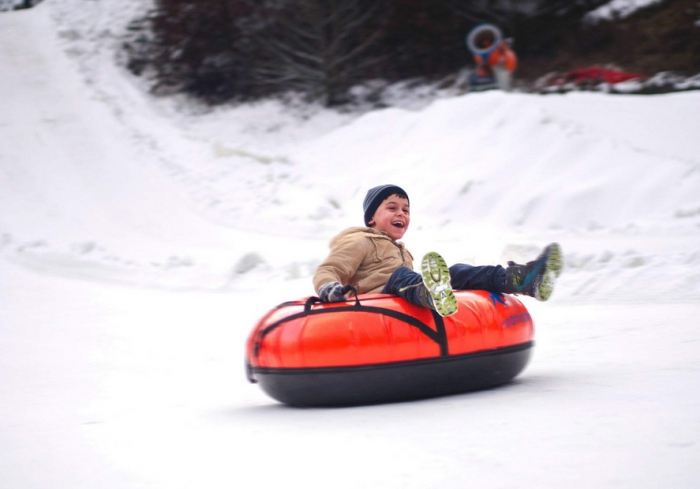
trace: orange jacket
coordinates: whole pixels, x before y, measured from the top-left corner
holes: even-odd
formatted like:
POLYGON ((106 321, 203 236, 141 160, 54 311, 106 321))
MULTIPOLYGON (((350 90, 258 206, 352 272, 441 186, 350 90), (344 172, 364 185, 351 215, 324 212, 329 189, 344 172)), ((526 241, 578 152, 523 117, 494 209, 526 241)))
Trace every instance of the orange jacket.
POLYGON ((501 42, 498 47, 489 54, 485 64, 483 57, 479 55, 474 55, 475 62, 479 68, 484 68, 489 69, 495 66, 503 66, 509 71, 514 72, 517 66, 517 58, 514 52, 509 48, 505 42, 501 42))

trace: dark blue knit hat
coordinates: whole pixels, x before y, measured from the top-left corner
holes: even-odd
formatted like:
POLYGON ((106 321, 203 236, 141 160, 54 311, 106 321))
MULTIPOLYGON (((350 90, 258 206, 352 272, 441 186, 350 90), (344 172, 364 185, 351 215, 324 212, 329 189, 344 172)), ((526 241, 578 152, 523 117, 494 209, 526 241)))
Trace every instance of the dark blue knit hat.
POLYGON ((390 196, 396 194, 409 200, 406 192, 398 186, 388 184, 375 187, 368 191, 363 203, 364 213, 364 221, 366 226, 369 226, 369 224, 376 211, 383 201, 390 196))

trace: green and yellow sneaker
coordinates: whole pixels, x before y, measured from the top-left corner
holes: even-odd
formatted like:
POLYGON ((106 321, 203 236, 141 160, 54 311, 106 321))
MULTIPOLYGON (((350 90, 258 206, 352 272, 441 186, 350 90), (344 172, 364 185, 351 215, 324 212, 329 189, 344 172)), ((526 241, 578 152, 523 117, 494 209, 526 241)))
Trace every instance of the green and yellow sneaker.
POLYGON ((552 294, 555 282, 561 273, 563 266, 563 258, 560 245, 554 242, 546 247, 537 259, 524 265, 519 265, 509 261, 506 271, 506 277, 505 292, 508 293, 528 295, 540 301, 547 301, 552 294))
POLYGON ((430 252, 424 255, 421 265, 421 270, 426 292, 430 295, 428 298, 432 305, 432 308, 438 312, 441 316, 449 316, 457 312, 458 305, 451 286, 451 281, 449 269, 441 255, 435 252, 430 252))

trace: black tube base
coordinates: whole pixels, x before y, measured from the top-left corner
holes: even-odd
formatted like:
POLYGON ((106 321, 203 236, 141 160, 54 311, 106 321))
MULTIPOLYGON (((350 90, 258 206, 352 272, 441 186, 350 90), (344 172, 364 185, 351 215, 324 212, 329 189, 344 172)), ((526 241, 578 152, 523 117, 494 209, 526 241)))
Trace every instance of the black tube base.
POLYGON ((493 387, 509 382, 523 370, 529 361, 533 343, 528 343, 497 349, 467 354, 393 363, 343 367, 282 369, 254 367, 250 369, 250 374, 268 395, 281 402, 294 406, 341 406, 375 404, 443 396, 493 387))

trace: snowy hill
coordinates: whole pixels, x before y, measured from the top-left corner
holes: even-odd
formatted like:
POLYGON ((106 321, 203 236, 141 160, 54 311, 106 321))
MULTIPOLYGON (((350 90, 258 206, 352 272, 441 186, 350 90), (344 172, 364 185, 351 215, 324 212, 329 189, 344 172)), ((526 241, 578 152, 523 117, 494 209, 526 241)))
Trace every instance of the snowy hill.
POLYGON ((348 476, 337 487, 441 487, 533 485, 537 487, 693 487, 700 479, 696 461, 700 450, 699 396, 688 388, 699 381, 697 317, 700 282, 700 91, 648 97, 577 93, 549 96, 488 92, 360 114, 343 114, 301 104, 293 108, 271 101, 204 112, 183 100, 152 99, 118 66, 117 45, 130 16, 146 3, 45 1, 34 9, 0 14, 0 338, 0 479, 16 487, 271 487, 304 477, 302 453, 315 457, 319 477, 310 487, 326 487, 323 477, 348 476), (520 382, 500 390, 420 403, 338 411, 297 411, 278 408, 242 378, 242 353, 244 336, 263 311, 284 300, 312 294, 311 277, 331 238, 344 227, 361 224, 361 203, 367 188, 383 183, 397 183, 410 193, 413 217, 405 242, 416 257, 434 248, 449 260, 483 264, 531 259, 549 241, 560 241, 566 255, 565 272, 549 304, 527 303, 538 325, 538 354, 520 382), (369 481, 348 470, 348 459, 364 461, 369 481), (268 470, 269 459, 280 465, 277 471, 268 470))
POLYGON ((49 3, 33 12, 16 12, 5 17, 10 74, 0 83, 9 103, 2 138, 14 143, 4 148, 3 176, 11 184, 2 197, 3 208, 14 210, 1 216, 4 257, 50 273, 96 275, 104 279, 173 286, 225 288, 238 270, 256 265, 272 274, 286 268, 286 277, 308 279, 336 231, 359 222, 361 201, 368 186, 392 181, 405 187, 412 198, 415 225, 406 240, 415 255, 436 247, 451 261, 492 263, 527 258, 543 243, 559 239, 567 250, 569 272, 557 296, 655 297, 665 293, 695 297, 700 294, 700 261, 695 254, 700 208, 697 134, 700 129, 700 93, 686 93, 655 97, 607 97, 589 92, 553 98, 492 92, 440 100, 420 110, 387 109, 353 117, 315 108, 290 110, 272 102, 196 116, 147 99, 114 64, 115 22, 108 5, 96 3, 73 15, 68 4, 49 3), (40 51, 28 42, 22 18, 38 19, 32 25, 40 51), (50 17, 57 23, 60 39, 56 40, 50 17), (511 256, 519 248, 530 254, 511 256), (34 69, 23 69, 31 57, 34 69))

